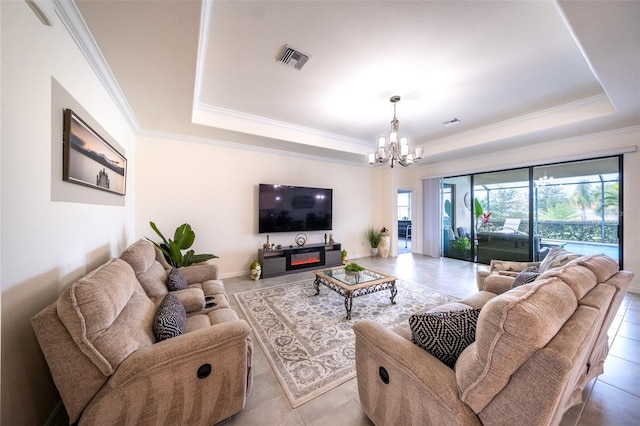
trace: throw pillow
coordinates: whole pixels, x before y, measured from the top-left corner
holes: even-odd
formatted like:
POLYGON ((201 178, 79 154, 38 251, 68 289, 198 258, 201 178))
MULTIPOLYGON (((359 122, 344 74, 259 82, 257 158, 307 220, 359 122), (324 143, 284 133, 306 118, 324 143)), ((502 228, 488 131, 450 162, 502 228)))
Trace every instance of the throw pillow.
POLYGON ((467 346, 475 341, 475 331, 480 309, 471 308, 458 311, 438 312, 430 312, 412 315, 409 319, 409 323, 412 333, 412 342, 430 353, 448 366, 453 368, 459 355, 467 346))
POLYGON ((180 270, 176 268, 172 268, 168 274, 166 283, 169 290, 172 291, 183 290, 187 288, 187 284, 186 279, 183 275, 180 270))
POLYGON ((563 266, 573 260, 581 256, 581 255, 572 253, 565 250, 560 247, 555 247, 551 249, 547 255, 540 264, 539 268, 541 272, 545 272, 546 270, 558 267, 563 266))
POLYGON ((531 266, 524 269, 517 275, 512 283, 511 288, 515 288, 519 286, 533 282, 539 276, 541 272, 539 268, 535 266, 531 266))
POLYGON ((181 335, 184 333, 186 322, 186 313, 183 306, 175 295, 171 293, 168 293, 159 305, 154 322, 153 328, 157 341, 161 341, 181 335))

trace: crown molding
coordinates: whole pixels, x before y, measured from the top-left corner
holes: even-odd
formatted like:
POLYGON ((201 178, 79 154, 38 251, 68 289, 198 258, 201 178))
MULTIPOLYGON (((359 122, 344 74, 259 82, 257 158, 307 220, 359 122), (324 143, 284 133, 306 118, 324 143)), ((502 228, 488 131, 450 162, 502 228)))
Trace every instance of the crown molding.
POLYGON ((372 142, 340 135, 276 120, 228 109, 199 103, 194 109, 192 123, 213 127, 282 140, 324 148, 334 149, 364 155, 373 149, 372 142))
POLYGON ((354 166, 361 166, 366 168, 370 168, 365 157, 361 157, 361 161, 352 161, 341 158, 308 154, 292 151, 238 142, 232 142, 224 140, 207 138, 175 133, 159 131, 141 130, 138 134, 139 137, 145 137, 154 138, 172 141, 179 141, 204 144, 218 146, 227 148, 244 150, 275 155, 291 157, 354 166))
POLYGON ((450 150, 453 144, 459 149, 480 145, 489 142, 493 142, 539 131, 579 122, 608 115, 615 113, 615 108, 606 93, 596 95, 565 104, 528 114, 448 137, 428 142, 428 151, 432 153, 438 153, 450 150))
MULTIPOLYGON (((502 151, 503 154, 508 154, 516 158, 522 158, 526 160, 510 163, 508 168, 534 167, 563 162, 585 160, 638 152, 638 145, 622 145, 606 149, 589 150, 561 156, 551 156, 539 159, 534 159, 526 154, 534 152, 547 152, 552 153, 557 151, 559 146, 564 145, 578 144, 598 138, 605 138, 634 133, 640 133, 640 125, 583 135, 545 142, 512 149, 507 151, 502 151)), ((496 166, 485 167, 481 166, 473 169, 455 170, 455 163, 460 160, 454 160, 436 163, 429 163, 424 166, 444 165, 451 164, 452 175, 460 175, 496 171, 496 166)), ((475 157, 476 163, 482 164, 484 158, 491 158, 495 153, 475 157)), ((444 177, 442 174, 422 175, 420 180, 444 177)))
POLYGON ((88 28, 74 1, 72 0, 54 0, 56 14, 57 14, 71 36, 93 69, 100 81, 114 101, 116 105, 132 130, 137 134, 140 130, 140 126, 131 108, 107 63, 94 38, 88 28))

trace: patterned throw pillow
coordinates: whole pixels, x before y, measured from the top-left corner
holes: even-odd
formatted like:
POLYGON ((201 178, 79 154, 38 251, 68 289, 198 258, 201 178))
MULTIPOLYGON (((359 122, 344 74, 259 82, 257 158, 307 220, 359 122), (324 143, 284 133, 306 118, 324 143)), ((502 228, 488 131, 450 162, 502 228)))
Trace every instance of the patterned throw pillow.
POLYGON ((541 272, 539 268, 535 266, 531 266, 524 269, 517 275, 512 283, 511 288, 515 288, 519 286, 533 282, 539 276, 541 272))
POLYGON ((168 293, 160 304, 154 320, 153 328, 157 341, 161 341, 181 335, 184 333, 186 322, 186 313, 183 306, 175 295, 171 293, 168 293))
POLYGON ((572 253, 565 250, 560 247, 555 247, 550 250, 546 257, 544 258, 539 267, 541 272, 545 272, 546 270, 558 267, 563 266, 573 260, 581 256, 581 255, 572 253))
POLYGON ((183 290, 187 288, 187 284, 186 279, 183 275, 180 270, 176 268, 172 268, 168 274, 166 283, 169 290, 172 291, 183 290))
POLYGON ((481 310, 471 308, 459 311, 437 312, 430 312, 412 315, 409 319, 409 323, 412 333, 412 342, 430 353, 448 366, 453 368, 458 357, 463 350, 475 340, 476 323, 481 310))

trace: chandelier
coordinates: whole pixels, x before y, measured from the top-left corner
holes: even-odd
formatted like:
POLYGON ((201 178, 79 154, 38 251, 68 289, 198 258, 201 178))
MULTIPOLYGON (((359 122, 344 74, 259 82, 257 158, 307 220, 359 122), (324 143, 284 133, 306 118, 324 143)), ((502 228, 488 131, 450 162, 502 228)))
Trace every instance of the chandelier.
POLYGON ((409 153, 408 141, 407 137, 399 137, 399 122, 396 116, 396 104, 401 100, 400 96, 395 95, 390 98, 390 102, 392 102, 394 107, 394 115, 391 124, 391 130, 389 134, 389 139, 388 143, 384 136, 378 137, 378 146, 376 152, 368 154, 368 161, 370 165, 379 165, 388 162, 392 169, 396 162, 405 167, 410 166, 413 162, 423 158, 423 148, 416 148, 415 153, 409 153))
POLYGON ((546 171, 546 169, 544 172, 544 176, 539 177, 536 182, 537 186, 546 186, 552 183, 554 178, 552 177, 554 176, 547 176, 546 171))

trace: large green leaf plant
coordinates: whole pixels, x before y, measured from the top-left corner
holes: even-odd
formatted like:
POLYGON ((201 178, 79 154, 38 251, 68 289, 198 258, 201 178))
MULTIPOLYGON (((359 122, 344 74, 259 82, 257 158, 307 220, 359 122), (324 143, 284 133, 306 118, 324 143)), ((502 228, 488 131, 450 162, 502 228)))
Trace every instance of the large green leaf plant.
POLYGON ((219 257, 212 254, 197 254, 190 248, 193 244, 195 239, 195 234, 190 225, 185 223, 176 228, 173 239, 167 239, 160 231, 154 222, 150 221, 150 226, 163 241, 160 243, 155 242, 148 238, 146 238, 162 251, 168 263, 174 268, 178 268, 206 261, 215 258, 219 257), (184 253, 182 251, 190 249, 184 253))

